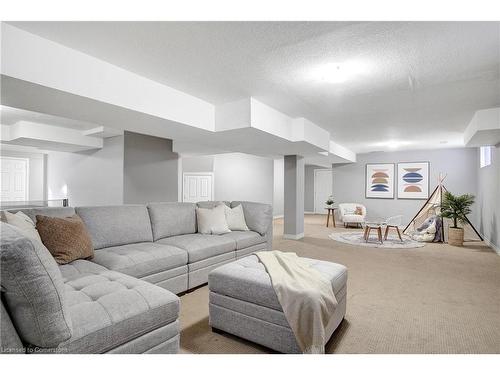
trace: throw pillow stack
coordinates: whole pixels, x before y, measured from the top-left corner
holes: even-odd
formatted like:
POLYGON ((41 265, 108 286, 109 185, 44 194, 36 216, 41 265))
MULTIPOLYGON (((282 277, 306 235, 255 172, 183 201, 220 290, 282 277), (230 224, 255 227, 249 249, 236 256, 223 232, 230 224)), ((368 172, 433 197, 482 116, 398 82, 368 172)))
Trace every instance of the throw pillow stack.
POLYGON ((20 211, 14 214, 7 211, 3 212, 5 221, 16 228, 21 234, 49 251, 58 264, 66 264, 78 259, 91 259, 94 255, 94 250, 91 238, 82 220, 76 215, 66 218, 51 217, 40 215, 36 215, 36 225, 30 217, 20 211))
POLYGON ((204 234, 211 234, 218 235, 228 233, 232 231, 250 231, 246 223, 242 206, 241 205, 231 208, 221 202, 216 204, 214 208, 202 208, 200 207, 196 208, 196 212, 198 228, 198 232, 204 234))

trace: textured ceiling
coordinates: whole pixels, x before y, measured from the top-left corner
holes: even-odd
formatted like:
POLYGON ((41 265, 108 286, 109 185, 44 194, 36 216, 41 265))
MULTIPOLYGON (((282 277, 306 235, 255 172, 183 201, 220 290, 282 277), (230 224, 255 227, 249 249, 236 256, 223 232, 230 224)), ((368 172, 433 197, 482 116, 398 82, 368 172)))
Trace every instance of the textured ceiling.
POLYGON ((335 141, 357 152, 365 152, 387 149, 384 143, 390 140, 401 141, 403 149, 460 146, 463 140, 462 134, 476 110, 500 105, 500 23, 496 22, 271 22, 102 22, 13 22, 15 26, 109 62, 123 68, 217 104, 252 96, 294 117, 306 117, 329 131, 335 141), (348 61, 362 62, 367 68, 366 72, 345 82, 336 84, 316 81, 310 77, 315 68, 330 63, 342 63, 348 61))

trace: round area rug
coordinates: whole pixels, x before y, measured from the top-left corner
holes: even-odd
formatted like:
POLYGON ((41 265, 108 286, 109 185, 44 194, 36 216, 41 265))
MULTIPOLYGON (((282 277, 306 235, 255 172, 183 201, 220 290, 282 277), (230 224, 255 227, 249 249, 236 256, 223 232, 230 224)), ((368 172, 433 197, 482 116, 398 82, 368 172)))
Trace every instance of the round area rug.
POLYGON ((403 236, 403 242, 400 241, 398 237, 388 236, 387 240, 384 240, 383 245, 378 241, 376 236, 371 235, 367 243, 363 237, 363 232, 358 231, 356 232, 343 232, 333 233, 329 235, 330 238, 336 241, 353 245, 369 247, 384 248, 396 249, 407 248, 417 248, 425 246, 425 243, 415 241, 407 237, 403 236))

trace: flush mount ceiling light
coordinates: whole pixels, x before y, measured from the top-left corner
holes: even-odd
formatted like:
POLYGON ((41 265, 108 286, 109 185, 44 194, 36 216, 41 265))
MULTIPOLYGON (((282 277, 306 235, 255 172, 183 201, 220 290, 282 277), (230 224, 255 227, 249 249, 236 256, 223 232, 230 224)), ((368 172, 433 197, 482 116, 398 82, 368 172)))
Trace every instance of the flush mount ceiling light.
POLYGON ((375 144, 375 146, 380 147, 386 147, 390 149, 396 149, 402 146, 406 146, 411 144, 412 143, 407 141, 389 140, 391 141, 382 142, 375 144))
POLYGON ((352 79, 369 71, 367 64, 360 61, 349 61, 341 63, 328 63, 315 67, 311 73, 313 80, 318 81, 332 83, 341 83, 352 79))

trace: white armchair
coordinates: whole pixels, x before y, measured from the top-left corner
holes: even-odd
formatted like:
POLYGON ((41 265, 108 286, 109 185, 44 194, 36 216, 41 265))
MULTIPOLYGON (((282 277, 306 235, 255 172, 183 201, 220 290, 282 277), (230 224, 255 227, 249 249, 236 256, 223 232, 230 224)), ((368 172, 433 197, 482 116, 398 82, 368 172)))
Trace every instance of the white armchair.
POLYGON ((364 205, 355 203, 343 203, 339 205, 339 211, 341 220, 343 223, 346 228, 349 224, 354 224, 357 226, 362 226, 365 221, 366 215, 366 208, 364 205), (361 214, 359 214, 359 207, 361 210, 361 214))

